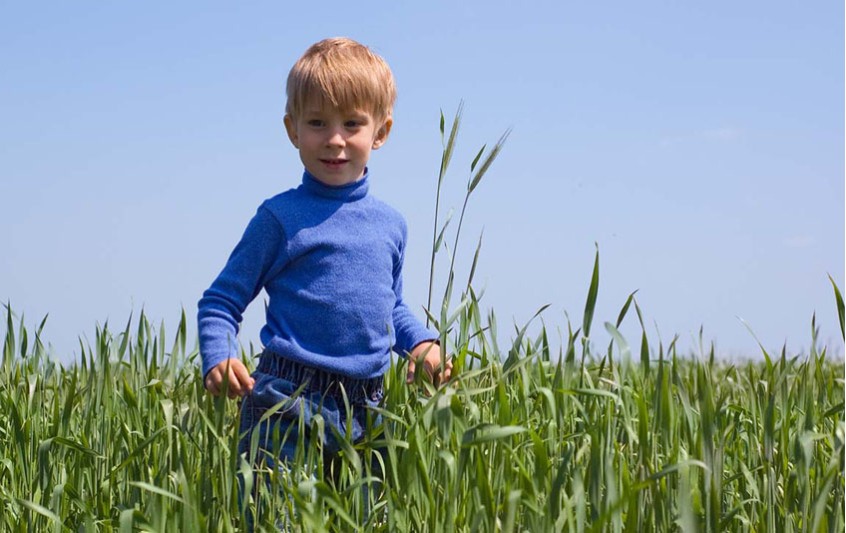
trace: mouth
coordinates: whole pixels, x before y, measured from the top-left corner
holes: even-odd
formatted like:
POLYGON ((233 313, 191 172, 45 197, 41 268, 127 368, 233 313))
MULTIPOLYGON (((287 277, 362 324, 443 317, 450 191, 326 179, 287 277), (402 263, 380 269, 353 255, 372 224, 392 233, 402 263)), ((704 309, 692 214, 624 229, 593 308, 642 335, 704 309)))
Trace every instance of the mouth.
POLYGON ((321 162, 326 165, 331 166, 340 166, 349 161, 347 159, 337 158, 330 158, 328 159, 320 159, 321 162))

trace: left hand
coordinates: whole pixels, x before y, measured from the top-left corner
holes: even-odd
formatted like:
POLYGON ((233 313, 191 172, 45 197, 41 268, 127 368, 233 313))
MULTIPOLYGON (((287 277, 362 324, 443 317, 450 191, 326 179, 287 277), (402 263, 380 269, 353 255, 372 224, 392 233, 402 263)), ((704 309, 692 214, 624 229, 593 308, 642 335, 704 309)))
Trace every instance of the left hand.
POLYGON ((452 363, 451 359, 447 358, 444 363, 443 371, 441 371, 441 350, 439 344, 429 341, 418 344, 413 350, 409 356, 407 376, 407 383, 412 383, 414 379, 417 364, 422 364, 424 372, 427 378, 433 385, 438 386, 449 381, 452 369, 452 363))

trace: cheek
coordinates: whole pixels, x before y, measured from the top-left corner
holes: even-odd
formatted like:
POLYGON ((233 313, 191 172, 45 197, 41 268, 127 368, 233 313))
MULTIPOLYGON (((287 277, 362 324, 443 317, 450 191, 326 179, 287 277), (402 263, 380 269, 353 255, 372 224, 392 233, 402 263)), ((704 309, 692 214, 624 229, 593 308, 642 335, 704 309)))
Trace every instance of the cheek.
POLYGON ((312 136, 304 135, 306 136, 300 136, 298 141, 299 147, 302 150, 313 151, 320 146, 319 140, 312 136))
POLYGON ((358 140, 352 145, 356 151, 361 154, 367 154, 371 149, 371 144, 368 139, 362 139, 358 140))

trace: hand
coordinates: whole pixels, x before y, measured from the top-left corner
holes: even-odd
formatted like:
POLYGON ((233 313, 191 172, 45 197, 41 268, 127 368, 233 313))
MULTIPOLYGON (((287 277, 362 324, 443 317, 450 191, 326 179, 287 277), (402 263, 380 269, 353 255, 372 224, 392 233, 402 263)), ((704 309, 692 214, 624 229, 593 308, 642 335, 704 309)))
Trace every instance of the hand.
POLYGON ((228 395, 229 399, 243 396, 252 392, 255 381, 250 375, 248 370, 240 360, 236 358, 230 358, 223 361, 214 367, 208 373, 204 382, 205 388, 214 396, 218 396, 223 392, 224 384, 224 378, 228 375, 228 395))
POLYGON ((422 342, 413 349, 409 357, 407 376, 407 383, 412 383, 414 379, 417 364, 422 364, 424 372, 427 378, 433 385, 438 386, 449 381, 451 376, 452 364, 451 359, 447 358, 444 364, 443 372, 441 369, 441 350, 439 344, 432 342, 422 342))

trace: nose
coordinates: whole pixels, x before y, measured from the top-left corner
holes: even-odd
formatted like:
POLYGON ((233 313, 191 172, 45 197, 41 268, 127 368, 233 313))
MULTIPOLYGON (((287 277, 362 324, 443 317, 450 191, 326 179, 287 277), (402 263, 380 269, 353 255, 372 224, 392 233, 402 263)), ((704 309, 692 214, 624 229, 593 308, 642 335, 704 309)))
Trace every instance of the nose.
POLYGON ((333 128, 328 132, 326 142, 327 146, 334 147, 343 147, 345 144, 342 128, 333 128))

